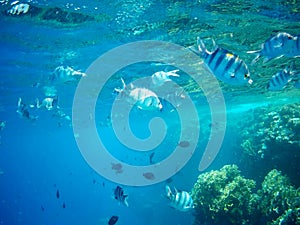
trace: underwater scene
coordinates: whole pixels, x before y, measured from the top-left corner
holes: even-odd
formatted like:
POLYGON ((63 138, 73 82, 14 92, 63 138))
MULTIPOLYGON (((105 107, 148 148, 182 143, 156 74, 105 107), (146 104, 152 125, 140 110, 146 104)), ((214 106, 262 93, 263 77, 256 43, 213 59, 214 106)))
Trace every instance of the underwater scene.
POLYGON ((0 61, 1 67, 0 94, 0 225, 238 225, 300 225, 300 5, 298 0, 246 0, 96 0, 92 1, 72 0, 67 1, 57 0, 0 0, 0 61))

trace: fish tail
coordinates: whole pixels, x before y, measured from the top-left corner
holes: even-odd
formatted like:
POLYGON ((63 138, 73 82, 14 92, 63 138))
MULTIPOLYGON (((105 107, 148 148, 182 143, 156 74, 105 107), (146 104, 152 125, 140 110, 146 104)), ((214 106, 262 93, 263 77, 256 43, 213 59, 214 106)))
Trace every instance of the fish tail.
POLYGON ((202 41, 200 37, 197 37, 197 42, 198 50, 202 55, 206 53, 208 53, 208 52, 205 46, 203 41, 202 41))
POLYGON ((179 77, 180 75, 176 73, 180 70, 177 69, 175 70, 174 70, 167 72, 168 76, 170 76, 179 77))
POLYGON ((172 195, 173 195, 171 189, 167 184, 165 188, 166 190, 166 197, 169 199, 171 199, 172 195))

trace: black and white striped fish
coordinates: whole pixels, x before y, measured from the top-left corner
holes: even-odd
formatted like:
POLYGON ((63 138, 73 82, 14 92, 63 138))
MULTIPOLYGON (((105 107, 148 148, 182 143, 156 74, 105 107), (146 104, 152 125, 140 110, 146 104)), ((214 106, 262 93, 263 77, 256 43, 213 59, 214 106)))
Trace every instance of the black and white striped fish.
POLYGON ((117 186, 114 191, 114 197, 119 203, 124 205, 128 207, 129 206, 127 201, 128 195, 124 194, 124 191, 122 187, 118 186, 117 186))
POLYGON ((258 55, 253 59, 252 63, 253 63, 258 61, 260 57, 264 56, 264 62, 266 62, 274 58, 278 58, 283 56, 292 58, 295 57, 300 57, 300 36, 293 36, 285 32, 281 32, 276 35, 271 37, 265 41, 262 45, 260 50, 250 51, 246 52, 249 53, 255 53, 258 55))
POLYGON ((267 86, 268 90, 273 91, 279 91, 283 90, 292 79, 292 76, 294 73, 291 68, 292 66, 288 67, 286 67, 286 68, 280 71, 275 75, 273 75, 269 82, 267 86))
POLYGON ((187 211, 194 208, 194 205, 193 200, 191 196, 188 192, 184 191, 177 191, 175 188, 173 193, 171 189, 169 186, 166 186, 166 196, 170 201, 170 206, 180 211, 186 212, 187 211))
POLYGON ((224 82, 228 84, 237 85, 241 85, 252 84, 253 81, 250 78, 250 73, 246 64, 237 55, 232 53, 225 49, 217 47, 213 52, 209 52, 206 48, 202 40, 198 36, 197 43, 199 52, 203 58, 205 63, 213 74, 219 79, 224 82))

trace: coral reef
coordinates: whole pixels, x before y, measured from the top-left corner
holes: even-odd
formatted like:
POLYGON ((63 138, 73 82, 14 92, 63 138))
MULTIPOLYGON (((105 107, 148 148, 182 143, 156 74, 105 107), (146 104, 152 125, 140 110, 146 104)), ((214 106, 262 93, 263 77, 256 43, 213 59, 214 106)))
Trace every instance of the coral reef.
POLYGON ((287 105, 280 108, 261 108, 254 110, 253 115, 253 119, 245 121, 248 124, 243 124, 243 130, 241 135, 244 139, 241 145, 244 150, 245 154, 257 156, 261 158, 270 157, 272 152, 282 152, 282 150, 288 150, 296 147, 300 148, 300 104, 290 104, 292 105, 287 105))
POLYGON ((281 174, 282 173, 275 169, 268 173, 263 182, 261 190, 258 191, 258 195, 260 199, 260 203, 259 208, 263 214, 267 217, 267 225, 274 225, 281 224, 279 225, 292 224, 300 224, 300 192, 295 187, 291 186, 289 179, 281 174))
POLYGON ((246 179, 242 177, 238 168, 236 165, 227 165, 219 170, 207 172, 200 175, 192 190, 192 195, 195 205, 195 218, 194 225, 202 224, 208 224, 212 225, 217 224, 229 224, 274 225, 286 225, 291 224, 296 225, 300 225, 300 194, 299 190, 292 186, 288 178, 275 169, 271 170, 264 179, 260 189, 255 193, 255 181, 250 179, 246 179))
POLYGON ((255 168, 255 171, 252 172, 255 177, 259 177, 257 173, 263 178, 267 172, 275 168, 286 173, 295 185, 300 185, 299 175, 300 146, 300 103, 281 106, 270 106, 256 109, 248 113, 248 118, 245 118, 239 126, 239 130, 241 130, 241 147, 242 151, 241 164, 245 166, 245 171, 249 171, 248 168, 255 168), (289 166, 287 167, 287 162, 289 162, 289 166))
POLYGON ((227 165, 217 171, 213 171, 206 173, 200 175, 192 191, 192 197, 193 197, 196 209, 196 219, 195 224, 253 224, 253 217, 257 204, 258 196, 251 191, 255 188, 255 181, 243 178, 240 173, 236 165, 227 165))

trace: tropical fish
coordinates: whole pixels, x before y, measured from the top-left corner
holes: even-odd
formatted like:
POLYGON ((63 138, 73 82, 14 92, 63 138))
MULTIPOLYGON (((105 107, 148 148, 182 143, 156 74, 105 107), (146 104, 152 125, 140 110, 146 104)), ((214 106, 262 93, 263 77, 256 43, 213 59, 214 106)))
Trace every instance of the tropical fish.
POLYGON ((58 189, 57 188, 56 194, 56 198, 59 199, 60 197, 60 193, 58 189))
POLYGON ((59 108, 58 103, 58 96, 53 96, 55 97, 48 97, 42 100, 41 104, 39 100, 40 99, 36 99, 36 106, 37 108, 41 108, 43 107, 47 109, 47 110, 51 110, 55 108, 59 108))
POLYGON ((170 206, 180 211, 186 212, 187 211, 195 207, 194 206, 193 200, 189 193, 185 191, 178 191, 175 189, 173 193, 168 185, 166 187, 166 196, 170 201, 170 206))
POLYGON ((268 90, 273 91, 279 91, 283 90, 292 79, 292 75, 294 74, 291 68, 291 65, 290 67, 286 67, 286 68, 280 71, 275 75, 273 75, 269 82, 267 86, 268 90))
POLYGON ((122 187, 118 186, 117 186, 114 191, 114 198, 120 203, 128 207, 129 206, 127 201, 128 195, 124 194, 124 191, 122 187))
POLYGON ((72 68, 68 66, 60 66, 56 68, 50 76, 49 79, 52 82, 64 82, 64 83, 77 81, 78 80, 82 77, 86 76, 86 74, 82 72, 75 70, 72 68))
POLYGON ((24 118, 31 120, 35 120, 39 117, 37 116, 32 116, 29 112, 29 108, 30 106, 30 108, 35 107, 31 105, 30 104, 28 108, 28 106, 24 103, 23 102, 21 98, 19 98, 18 102, 18 106, 17 113, 24 118))
POLYGON ((6 121, 0 121, 0 130, 3 130, 4 129, 6 125, 6 121))
POLYGON ((17 15, 26 14, 29 10, 30 9, 30 5, 26 3, 21 3, 17 4, 18 2, 19 1, 14 1, 16 2, 11 3, 12 6, 13 7, 6 12, 10 15, 17 15))
POLYGON ((109 219, 108 224, 109 225, 113 225, 117 223, 119 217, 117 216, 113 216, 109 219))
POLYGON ((170 76, 178 77, 180 76, 176 73, 180 70, 174 70, 167 72, 163 71, 159 71, 155 73, 152 75, 151 76, 152 83, 154 87, 158 87, 163 85, 165 83, 169 81, 171 81, 170 76))
POLYGON ((260 50, 250 51, 246 52, 249 53, 255 53, 258 55, 253 59, 252 63, 254 63, 258 61, 260 57, 264 56, 265 57, 264 62, 266 62, 274 58, 278 58, 283 56, 290 57, 300 57, 300 36, 295 36, 295 37, 287 33, 283 32, 281 32, 276 35, 271 37, 265 41, 262 45, 260 50))
POLYGON ((241 85, 252 84, 253 81, 250 78, 250 74, 247 66, 237 55, 232 53, 225 49, 217 47, 215 49, 213 52, 209 52, 206 48, 202 40, 198 36, 197 40, 198 50, 197 54, 201 55, 203 58, 205 63, 213 74, 219 79, 225 83, 233 85, 241 85))
POLYGON ((161 111, 163 107, 157 95, 152 91, 146 88, 134 87, 132 84, 128 87, 125 83, 123 79, 121 79, 123 84, 123 89, 115 89, 116 92, 120 93, 126 98, 127 102, 132 103, 130 104, 135 104, 139 109, 146 110, 150 111, 157 110, 161 111))

